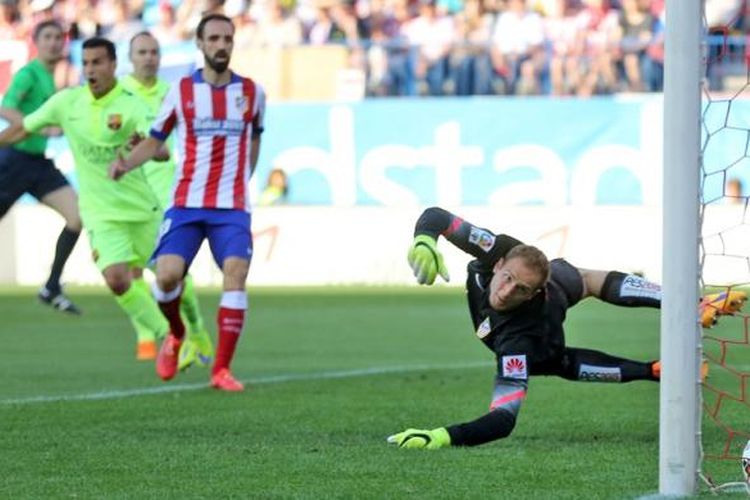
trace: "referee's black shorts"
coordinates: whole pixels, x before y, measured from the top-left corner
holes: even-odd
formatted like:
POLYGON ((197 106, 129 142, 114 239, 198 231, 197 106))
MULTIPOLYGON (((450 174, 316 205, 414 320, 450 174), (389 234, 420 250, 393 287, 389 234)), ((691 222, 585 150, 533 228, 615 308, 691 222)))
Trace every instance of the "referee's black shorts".
POLYGON ((36 155, 17 150, 13 148, 0 148, 0 217, 4 216, 11 207, 24 193, 28 193, 40 200, 49 193, 69 184, 64 175, 57 169, 52 161, 40 155, 36 155))

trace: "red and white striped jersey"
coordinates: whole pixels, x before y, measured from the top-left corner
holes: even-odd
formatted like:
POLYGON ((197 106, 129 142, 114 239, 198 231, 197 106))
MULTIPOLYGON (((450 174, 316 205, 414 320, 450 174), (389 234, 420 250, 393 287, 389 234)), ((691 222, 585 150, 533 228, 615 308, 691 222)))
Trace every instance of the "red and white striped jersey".
POLYGON ((172 197, 172 206, 177 207, 250 210, 248 187, 250 175, 250 149, 252 136, 262 132, 265 112, 265 94, 262 88, 250 79, 232 73, 231 82, 221 87, 213 86, 203 80, 201 71, 197 70, 193 75, 183 78, 173 86, 165 98, 158 116, 151 128, 151 135, 163 142, 176 126, 178 155, 172 197))

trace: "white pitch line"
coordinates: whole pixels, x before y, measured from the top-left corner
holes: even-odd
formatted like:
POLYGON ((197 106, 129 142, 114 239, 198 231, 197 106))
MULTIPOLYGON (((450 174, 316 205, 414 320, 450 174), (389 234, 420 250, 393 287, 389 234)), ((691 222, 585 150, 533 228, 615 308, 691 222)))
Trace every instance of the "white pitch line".
MULTIPOLYGON (((483 362, 467 362, 456 364, 435 365, 428 364, 372 367, 362 369, 340 370, 306 373, 292 373, 264 376, 242 380, 242 382, 251 385, 258 385, 311 380, 339 379, 346 378, 436 370, 457 370, 493 366, 495 363, 483 362)), ((174 384, 151 387, 106 391, 78 394, 43 396, 0 400, 0 406, 27 405, 44 403, 107 400, 148 395, 191 391, 209 388, 206 383, 194 383, 192 384, 174 384)))

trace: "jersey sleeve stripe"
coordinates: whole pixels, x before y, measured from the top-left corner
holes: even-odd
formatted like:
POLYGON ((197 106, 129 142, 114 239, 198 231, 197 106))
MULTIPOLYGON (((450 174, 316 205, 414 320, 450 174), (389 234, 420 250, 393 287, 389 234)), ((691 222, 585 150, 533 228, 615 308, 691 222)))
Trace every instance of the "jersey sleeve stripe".
POLYGON ((454 217, 450 225, 443 233, 443 235, 447 237, 448 236, 452 234, 458 230, 463 222, 463 219, 462 219, 458 217, 454 217))
POLYGON ((167 140, 168 136, 168 134, 152 128, 149 133, 150 136, 159 140, 163 142, 167 140))
POLYGON ((185 77, 180 82, 179 96, 186 129, 185 149, 181 175, 180 180, 175 190, 174 199, 174 206, 180 207, 185 206, 190 183, 195 169, 196 157, 196 139, 193 130, 193 124, 195 116, 195 107, 193 83, 191 77, 185 77))
POLYGON ((490 406, 490 410, 493 410, 504 405, 520 400, 525 398, 526 394, 526 390, 518 390, 518 391, 508 394, 502 396, 492 401, 490 406))
POLYGON ((163 141, 171 134, 176 124, 176 114, 175 105, 176 105, 174 97, 171 94, 164 97, 163 100, 159 106, 157 115, 151 126, 149 134, 153 137, 163 141))
POLYGON ((163 126, 158 130, 152 127, 152 131, 151 135, 163 141, 166 139, 173 130, 176 123, 176 113, 177 112, 173 111, 169 116, 164 122, 163 126), (156 134, 153 133, 156 132, 156 134))
MULTIPOLYGON (((207 208, 217 208, 217 198, 225 157, 225 149, 227 138, 225 135, 215 135, 212 139, 209 170, 204 196, 203 206, 207 208)), ((212 115, 213 119, 218 120, 225 120, 227 117, 227 96, 226 87, 211 89, 212 115)))

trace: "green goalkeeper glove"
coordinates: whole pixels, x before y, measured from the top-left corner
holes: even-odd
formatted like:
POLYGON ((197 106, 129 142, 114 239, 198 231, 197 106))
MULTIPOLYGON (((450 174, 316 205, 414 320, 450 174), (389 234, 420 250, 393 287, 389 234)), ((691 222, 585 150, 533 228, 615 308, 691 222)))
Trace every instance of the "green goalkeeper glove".
POLYGON ((441 254, 437 248, 437 241, 428 235, 418 235, 414 239, 408 253, 408 261, 419 284, 425 284, 429 285, 433 284, 438 274, 447 282, 449 279, 449 275, 441 254))
POLYGON ((400 433, 392 435, 387 438, 388 443, 397 445, 400 448, 423 449, 437 449, 447 447, 451 445, 451 438, 445 427, 441 427, 436 429, 430 430, 408 429, 400 433))

